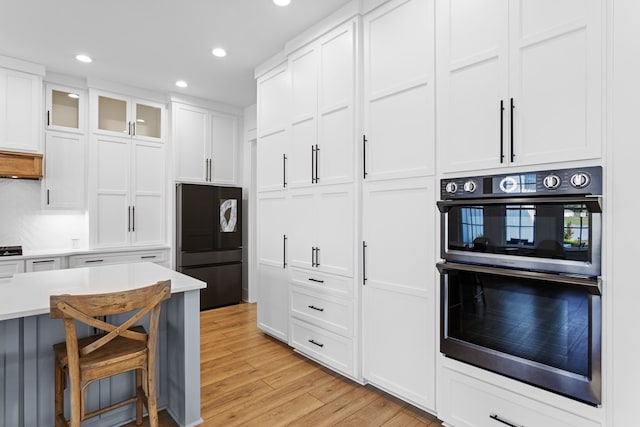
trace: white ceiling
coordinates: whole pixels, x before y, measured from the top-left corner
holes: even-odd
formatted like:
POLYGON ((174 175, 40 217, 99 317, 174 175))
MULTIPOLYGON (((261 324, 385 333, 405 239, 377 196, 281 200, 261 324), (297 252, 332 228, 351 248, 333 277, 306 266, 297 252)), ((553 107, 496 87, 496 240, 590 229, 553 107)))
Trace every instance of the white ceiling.
POLYGON ((351 0, 293 0, 288 7, 275 6, 271 0, 0 0, 0 54, 44 65, 47 71, 81 77, 95 78, 166 93, 182 93, 242 107, 255 103, 256 95, 254 68, 281 50, 287 41, 349 2, 351 0), (224 58, 211 56, 211 48, 223 46, 229 54, 224 58), (80 53, 86 53, 94 59, 90 64, 79 63, 74 56, 80 53), (185 89, 176 88, 175 81, 184 79, 190 86, 185 89))

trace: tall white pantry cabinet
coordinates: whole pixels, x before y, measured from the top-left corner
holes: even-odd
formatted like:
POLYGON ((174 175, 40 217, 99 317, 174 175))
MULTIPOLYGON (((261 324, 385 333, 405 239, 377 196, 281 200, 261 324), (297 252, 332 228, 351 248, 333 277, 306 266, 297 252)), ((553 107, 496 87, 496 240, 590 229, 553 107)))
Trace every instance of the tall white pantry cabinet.
POLYGON ((368 382, 424 409, 435 411, 435 384, 434 219, 434 45, 433 0, 397 0, 371 2, 361 11, 354 1, 324 23, 324 32, 317 27, 287 45, 283 54, 258 70, 258 327, 285 341, 304 354, 358 381, 368 382))

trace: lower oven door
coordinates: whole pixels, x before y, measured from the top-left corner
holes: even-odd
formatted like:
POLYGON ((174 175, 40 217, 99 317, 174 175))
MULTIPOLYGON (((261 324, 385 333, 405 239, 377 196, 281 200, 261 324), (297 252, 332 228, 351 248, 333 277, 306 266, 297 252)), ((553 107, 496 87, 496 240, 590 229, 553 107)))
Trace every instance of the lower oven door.
POLYGON ((593 405, 599 405, 601 401, 601 301, 599 280, 560 275, 454 263, 439 263, 437 266, 441 274, 441 330, 440 351, 447 356, 593 405))

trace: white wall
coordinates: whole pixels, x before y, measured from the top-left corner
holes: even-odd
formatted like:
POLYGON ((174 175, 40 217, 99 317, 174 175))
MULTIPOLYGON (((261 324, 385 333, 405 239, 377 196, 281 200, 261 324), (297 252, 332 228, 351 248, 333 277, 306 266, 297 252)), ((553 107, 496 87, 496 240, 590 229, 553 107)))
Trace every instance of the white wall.
POLYGON ((71 238, 80 238, 80 247, 86 248, 88 244, 88 224, 85 212, 45 210, 41 210, 41 181, 28 180, 0 179, 0 246, 11 245, 21 245, 25 251, 34 250, 71 249, 71 238))

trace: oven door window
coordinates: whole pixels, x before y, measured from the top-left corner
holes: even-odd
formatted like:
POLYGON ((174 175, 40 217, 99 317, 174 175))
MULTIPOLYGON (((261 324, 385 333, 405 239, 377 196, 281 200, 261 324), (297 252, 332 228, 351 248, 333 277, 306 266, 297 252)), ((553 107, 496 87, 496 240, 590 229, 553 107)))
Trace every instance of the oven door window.
POLYGON ((590 250, 592 234, 591 221, 592 216, 585 204, 515 204, 505 203, 488 205, 476 204, 464 205, 451 207, 447 214, 447 251, 473 252, 586 262, 590 262, 590 250))

